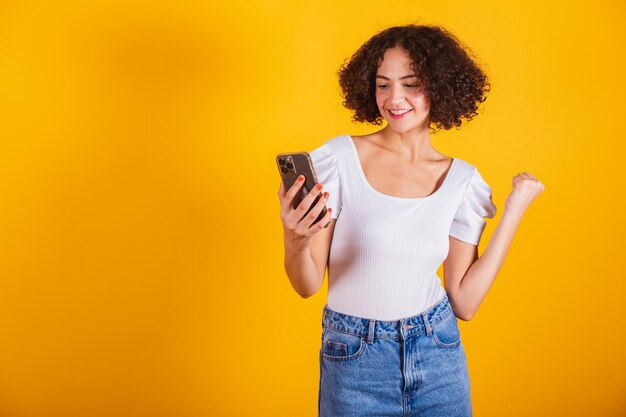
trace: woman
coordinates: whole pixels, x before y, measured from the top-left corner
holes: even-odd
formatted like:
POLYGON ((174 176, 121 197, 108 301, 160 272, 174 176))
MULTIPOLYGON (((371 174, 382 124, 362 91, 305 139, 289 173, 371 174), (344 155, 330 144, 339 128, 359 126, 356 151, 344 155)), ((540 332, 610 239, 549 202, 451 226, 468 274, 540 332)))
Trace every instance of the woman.
POLYGON ((320 358, 319 416, 472 416, 468 368, 456 318, 468 321, 474 316, 501 267, 516 230, 527 207, 544 190, 544 185, 526 171, 513 177, 502 218, 480 259, 476 250, 486 224, 484 218, 494 218, 496 211, 490 188, 476 168, 468 162, 442 154, 431 145, 430 130, 459 127, 463 119, 471 120, 490 88, 486 76, 454 36, 441 27, 411 25, 386 29, 369 39, 338 72, 346 107, 354 111, 353 120, 380 125, 384 119, 388 125, 366 136, 340 135, 310 152, 319 183, 294 210, 291 202, 303 183, 298 180, 289 190, 279 189, 285 248, 285 268, 292 286, 305 299, 320 290, 328 266, 328 301, 323 310, 320 358), (321 221, 311 226, 325 205, 329 210, 321 221), (306 217, 304 213, 321 192, 323 196, 306 217), (443 261, 443 286, 436 272, 443 261))

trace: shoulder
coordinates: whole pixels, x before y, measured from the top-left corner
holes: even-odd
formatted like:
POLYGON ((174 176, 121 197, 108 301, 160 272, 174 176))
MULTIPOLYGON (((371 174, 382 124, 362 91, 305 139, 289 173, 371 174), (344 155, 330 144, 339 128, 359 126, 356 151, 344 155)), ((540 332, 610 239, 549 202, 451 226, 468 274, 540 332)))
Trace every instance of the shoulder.
POLYGON ((458 189, 463 191, 466 197, 476 194, 482 194, 487 195, 491 194, 491 188, 488 182, 483 176, 477 166, 465 160, 459 158, 455 158, 456 162, 456 171, 454 175, 458 189))
POLYGON ((477 186, 483 186, 487 185, 485 180, 478 167, 466 161, 461 161, 461 165, 463 165, 465 170, 469 175, 470 185, 477 186))
POLYGON ((342 161, 343 148, 350 145, 346 143, 349 139, 349 135, 339 135, 326 140, 319 145, 314 149, 308 152, 315 169, 323 177, 333 177, 337 176, 339 161, 342 161))
POLYGON ((461 178, 464 180, 469 181, 472 177, 477 169, 474 165, 467 161, 460 158, 453 157, 455 161, 456 167, 456 176, 461 178))
POLYGON ((495 213, 495 207, 492 200, 492 189, 488 182, 484 179, 482 174, 476 166, 466 161, 459 159, 459 166, 463 173, 463 179, 464 199, 467 201, 471 200, 474 206, 481 206, 489 213, 484 213, 485 215, 489 214, 491 218, 495 213))
POLYGON ((343 134, 336 136, 329 139, 323 143, 332 146, 345 145, 350 139, 351 141, 351 136, 347 134, 343 134))
POLYGON ((308 152, 310 156, 314 161, 318 161, 326 159, 335 159, 341 152, 342 148, 348 145, 349 135, 340 135, 331 138, 323 142, 315 148, 308 152))

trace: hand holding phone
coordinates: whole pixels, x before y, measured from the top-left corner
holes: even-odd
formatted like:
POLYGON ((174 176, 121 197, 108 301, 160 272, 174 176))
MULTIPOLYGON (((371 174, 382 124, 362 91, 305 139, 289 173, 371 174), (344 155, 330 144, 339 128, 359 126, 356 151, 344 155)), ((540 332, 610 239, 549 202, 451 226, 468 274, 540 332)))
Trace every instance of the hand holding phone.
POLYGON ((277 155, 276 160, 282 180, 282 184, 279 193, 282 206, 288 205, 294 210, 293 215, 296 219, 286 219, 292 212, 284 207, 281 214, 283 221, 302 223, 307 227, 306 234, 314 226, 327 217, 322 227, 315 227, 311 232, 315 232, 329 225, 331 211, 324 206, 329 193, 321 193, 321 184, 317 184, 317 177, 309 154, 305 152, 283 153, 277 155), (304 177, 302 181, 296 181, 300 176, 304 177), (320 185, 317 189, 316 185, 320 185))

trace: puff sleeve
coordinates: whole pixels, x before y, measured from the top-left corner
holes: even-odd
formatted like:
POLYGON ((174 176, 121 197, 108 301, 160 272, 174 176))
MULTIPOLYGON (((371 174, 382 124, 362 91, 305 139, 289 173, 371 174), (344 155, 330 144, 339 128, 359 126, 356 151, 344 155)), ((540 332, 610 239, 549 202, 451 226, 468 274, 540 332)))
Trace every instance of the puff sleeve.
POLYGON ((326 204, 327 208, 332 208, 331 218, 336 219, 341 209, 341 195, 339 174, 336 156, 331 145, 325 142, 324 144, 310 152, 309 152, 317 178, 318 182, 323 185, 323 191, 329 192, 329 197, 326 204))
POLYGON ((478 245, 486 225, 484 218, 492 218, 496 216, 497 209, 492 200, 492 191, 490 187, 483 179, 475 166, 468 185, 465 191, 462 201, 457 210, 450 229, 449 235, 455 238, 474 245, 478 245))

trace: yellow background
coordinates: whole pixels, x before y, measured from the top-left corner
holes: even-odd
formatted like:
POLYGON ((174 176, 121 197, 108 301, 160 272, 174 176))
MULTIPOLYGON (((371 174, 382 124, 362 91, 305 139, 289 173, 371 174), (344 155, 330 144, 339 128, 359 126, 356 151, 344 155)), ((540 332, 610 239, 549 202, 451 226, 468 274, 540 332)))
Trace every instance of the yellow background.
POLYGON ((492 187, 499 214, 489 222, 480 246, 482 253, 502 214, 514 174, 528 170, 547 186, 525 215, 500 274, 474 319, 460 324, 470 370, 475 416, 623 416, 626 412, 624 213, 624 126, 626 7, 623 1, 574 2, 426 1, 239 1, 4 1, 0 10, 0 417, 88 416, 315 416, 317 410, 318 354, 326 286, 309 300, 299 299, 284 272, 275 153, 311 149, 341 133, 362 134, 378 128, 350 123, 350 113, 341 107, 335 70, 372 34, 390 25, 412 23, 441 24, 460 37, 477 55, 490 78, 493 88, 478 117, 460 130, 435 134, 432 141, 437 149, 475 164, 492 187))

